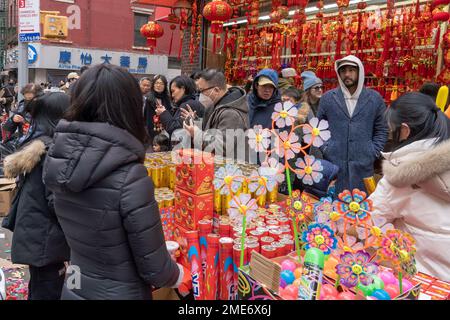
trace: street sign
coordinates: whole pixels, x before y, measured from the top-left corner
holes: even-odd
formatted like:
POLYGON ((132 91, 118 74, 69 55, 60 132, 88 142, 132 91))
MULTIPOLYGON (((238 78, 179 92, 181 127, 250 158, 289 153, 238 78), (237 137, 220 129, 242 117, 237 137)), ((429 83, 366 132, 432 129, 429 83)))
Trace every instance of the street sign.
POLYGON ((38 57, 38 54, 36 48, 32 45, 29 44, 28 47, 28 64, 32 64, 36 62, 38 57))
POLYGON ((19 32, 19 42, 26 42, 39 41, 41 36, 40 31, 40 0, 18 0, 19 32))

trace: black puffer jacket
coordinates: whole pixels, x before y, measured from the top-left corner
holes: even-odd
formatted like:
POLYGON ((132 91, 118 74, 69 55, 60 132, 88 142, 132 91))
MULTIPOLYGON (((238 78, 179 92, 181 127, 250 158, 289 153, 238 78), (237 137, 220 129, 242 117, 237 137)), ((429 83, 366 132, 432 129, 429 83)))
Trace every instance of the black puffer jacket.
POLYGON ((44 182, 55 193, 55 210, 71 250, 71 264, 79 267, 81 272, 81 289, 69 290, 65 285, 61 299, 151 299, 151 286, 159 287, 172 286, 176 283, 180 274, 178 266, 171 258, 166 248, 161 222, 152 184, 142 163, 145 154, 143 145, 128 132, 105 123, 69 122, 62 119, 56 129, 53 147, 49 151, 44 167, 44 182))
POLYGON ((11 258, 13 263, 29 265, 36 267, 41 267, 56 263, 61 263, 70 259, 70 251, 63 233, 56 217, 53 204, 53 195, 45 186, 42 181, 43 164, 47 148, 52 138, 42 137, 34 140, 12 155, 6 157, 4 168, 6 177, 11 178, 18 177, 18 190, 8 217, 3 222, 3 227, 13 231, 11 258))

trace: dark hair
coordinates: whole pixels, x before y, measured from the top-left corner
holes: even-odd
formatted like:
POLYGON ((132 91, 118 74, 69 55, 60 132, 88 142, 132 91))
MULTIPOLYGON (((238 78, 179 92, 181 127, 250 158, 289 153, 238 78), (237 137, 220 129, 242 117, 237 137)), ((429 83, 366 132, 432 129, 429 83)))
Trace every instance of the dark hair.
POLYGON ((29 83, 22 88, 21 93, 23 95, 27 93, 32 93, 36 96, 40 93, 42 93, 43 89, 41 86, 33 83, 29 83))
POLYGON ((392 133, 392 137, 396 150, 413 142, 425 139, 437 138, 436 144, 448 139, 449 135, 447 124, 447 118, 436 105, 434 101, 428 96, 424 94, 415 92, 411 92, 405 94, 392 103, 392 104, 387 110, 385 115, 389 126, 392 133), (402 123, 407 124, 411 130, 409 137, 405 141, 400 141, 400 132, 402 123))
POLYGON ((31 134, 21 143, 24 144, 33 139, 39 137, 35 135, 53 137, 57 123, 62 119, 70 104, 70 100, 69 96, 61 92, 50 92, 38 95, 38 96, 30 102, 30 113, 32 120, 32 126, 34 129, 31 134))
POLYGON ((153 80, 151 86, 151 92, 154 92, 154 87, 157 80, 161 80, 164 84, 164 92, 168 94, 169 94, 168 83, 167 78, 163 75, 155 75, 153 78, 153 80))
POLYGON ((165 151, 169 151, 170 147, 170 141, 168 137, 164 134, 159 134, 155 136, 153 140, 153 145, 157 145, 160 146, 160 150, 161 152, 165 151))
POLYGON ((209 86, 217 87, 223 90, 227 90, 227 82, 226 78, 222 72, 218 70, 214 69, 207 69, 202 72, 201 73, 199 77, 203 79, 208 83, 208 87, 209 86))
POLYGON ((82 66, 80 69, 80 76, 86 71, 89 69, 89 66, 82 66))
POLYGON ((282 93, 282 95, 286 96, 290 98, 292 98, 296 101, 300 101, 302 97, 302 95, 301 91, 293 87, 292 87, 285 89, 282 93))
POLYGON ((71 121, 94 122, 104 122, 123 129, 127 131, 144 144, 147 136, 142 110, 143 106, 142 95, 137 81, 127 70, 114 65, 100 64, 88 69, 79 79, 71 95, 71 105, 65 116, 66 120, 71 121))
POLYGON ((148 77, 144 77, 140 79, 139 82, 140 83, 142 83, 144 81, 149 81, 151 84, 152 80, 148 77))
POLYGON ((185 96, 190 96, 195 94, 196 92, 196 86, 194 80, 187 76, 181 75, 183 76, 178 76, 173 79, 170 83, 171 88, 174 83, 176 87, 185 89, 185 96))
POLYGON ((193 72, 190 76, 191 79, 195 81, 199 80, 201 76, 202 71, 197 71, 193 72))
POLYGON ((435 101, 437 97, 440 87, 438 84, 429 82, 430 83, 426 83, 420 88, 419 92, 429 96, 435 101))

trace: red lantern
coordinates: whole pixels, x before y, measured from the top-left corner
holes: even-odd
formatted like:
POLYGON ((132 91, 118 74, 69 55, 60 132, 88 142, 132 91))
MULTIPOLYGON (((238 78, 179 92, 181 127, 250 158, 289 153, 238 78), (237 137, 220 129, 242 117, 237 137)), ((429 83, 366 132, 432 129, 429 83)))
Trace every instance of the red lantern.
POLYGON ((227 2, 220 0, 213 0, 213 1, 204 6, 203 13, 203 17, 207 19, 207 20, 211 22, 211 31, 214 35, 213 44, 213 51, 215 54, 217 45, 220 44, 220 35, 223 30, 223 23, 231 18, 233 14, 233 10, 231 6, 227 2))
POLYGON ((367 3, 365 2, 361 2, 357 4, 357 8, 360 10, 363 10, 367 8, 367 3))
POLYGON ((349 4, 350 0, 336 0, 336 2, 339 8, 345 8, 349 6, 349 4))
POLYGON ((141 27, 140 31, 143 36, 147 38, 147 44, 150 48, 150 52, 153 53, 154 47, 156 46, 156 42, 157 38, 163 37, 164 31, 163 27, 154 21, 151 21, 141 27))
POLYGON ((211 32, 214 34, 218 34, 222 33, 223 29, 223 23, 228 20, 232 17, 233 11, 232 7, 226 2, 221 0, 214 0, 203 7, 203 15, 207 20, 211 21, 211 32))

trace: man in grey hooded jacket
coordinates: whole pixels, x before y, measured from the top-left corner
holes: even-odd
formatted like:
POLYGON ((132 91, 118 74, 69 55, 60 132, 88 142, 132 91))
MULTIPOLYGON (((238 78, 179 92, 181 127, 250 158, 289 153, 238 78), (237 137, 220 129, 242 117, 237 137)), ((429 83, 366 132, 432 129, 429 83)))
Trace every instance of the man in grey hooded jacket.
POLYGON ((338 193, 346 189, 351 190, 357 188, 364 191, 365 187, 363 179, 374 175, 374 162, 380 155, 388 138, 388 127, 384 115, 386 108, 384 101, 379 92, 364 87, 364 67, 360 59, 351 55, 336 61, 335 66, 340 86, 324 94, 320 101, 318 114, 318 118, 328 120, 331 133, 331 139, 325 143, 322 149, 325 159, 340 167, 335 191, 338 193))

